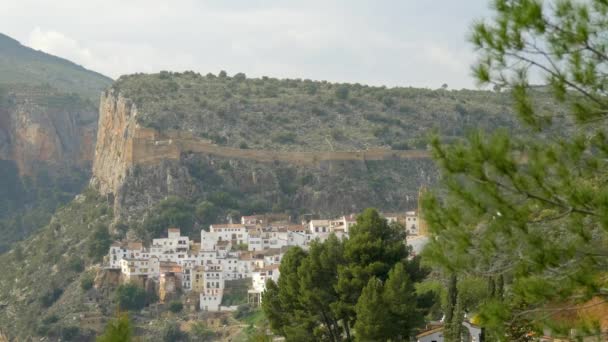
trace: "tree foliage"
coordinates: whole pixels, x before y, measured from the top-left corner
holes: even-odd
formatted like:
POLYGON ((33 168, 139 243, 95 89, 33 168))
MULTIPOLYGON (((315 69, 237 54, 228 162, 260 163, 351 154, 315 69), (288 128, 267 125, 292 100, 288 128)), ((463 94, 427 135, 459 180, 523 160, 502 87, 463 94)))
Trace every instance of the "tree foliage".
POLYGON ((100 261, 104 255, 106 255, 110 246, 112 242, 111 237, 108 230, 108 227, 102 224, 97 224, 94 228, 94 232, 89 241, 88 246, 88 256, 96 261, 100 261))
POLYGON ((341 241, 333 235, 323 242, 313 241, 307 252, 299 248, 291 248, 282 259, 278 283, 268 281, 266 291, 263 295, 262 306, 273 331, 291 341, 327 340, 336 341, 358 339, 363 341, 378 334, 394 340, 407 340, 415 327, 419 325, 426 309, 418 306, 418 299, 413 284, 427 273, 420 271, 418 261, 409 261, 402 227, 391 225, 374 210, 368 209, 359 216, 356 225, 350 229, 350 239, 341 241), (378 319, 375 311, 381 311, 385 318, 378 319))
POLYGON ((119 313, 116 318, 108 322, 104 331, 103 334, 96 338, 96 342, 130 342, 132 338, 133 332, 133 328, 131 322, 127 313, 119 313))
POLYGON ((495 16, 492 20, 475 23, 471 38, 480 56, 473 69, 480 84, 493 85, 512 96, 517 116, 528 129, 527 135, 514 136, 504 131, 472 133, 466 142, 445 146, 437 137, 433 142, 433 154, 441 170, 444 185, 441 191, 427 195, 423 202, 425 216, 435 237, 426 250, 426 257, 447 271, 495 278, 495 297, 480 308, 482 322, 494 330, 496 339, 504 339, 508 331, 520 331, 513 324, 526 321, 526 329, 540 328, 556 318, 545 311, 571 310, 595 297, 606 298, 606 279, 603 275, 608 262, 608 191, 606 174, 608 143, 605 121, 608 115, 608 53, 606 35, 608 31, 608 3, 600 0, 580 1, 494 0, 492 4, 495 16), (549 94, 554 102, 568 109, 566 113, 547 109, 542 94, 549 94), (547 86, 537 88, 530 83, 542 81, 547 86))
POLYGON ((134 284, 128 283, 119 286, 116 290, 115 296, 118 304, 121 309, 128 310, 141 310, 146 304, 146 292, 141 288, 134 284))

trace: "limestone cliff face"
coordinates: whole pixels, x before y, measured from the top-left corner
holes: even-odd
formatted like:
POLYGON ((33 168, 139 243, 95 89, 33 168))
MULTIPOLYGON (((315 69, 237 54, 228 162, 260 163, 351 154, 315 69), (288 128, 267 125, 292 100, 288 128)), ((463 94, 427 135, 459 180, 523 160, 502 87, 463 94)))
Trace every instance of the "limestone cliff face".
POLYGON ((401 151, 379 150, 329 152, 283 152, 232 148, 214 145, 208 141, 195 138, 190 132, 176 131, 157 131, 137 124, 138 109, 131 101, 110 89, 101 96, 99 124, 91 184, 113 200, 114 212, 117 219, 136 218, 167 196, 178 196, 195 201, 206 200, 218 193, 229 193, 237 197, 240 204, 261 203, 268 208, 283 208, 324 215, 333 215, 354 212, 372 205, 384 210, 401 210, 415 207, 419 186, 435 181, 436 173, 425 151, 401 151))
POLYGON ((22 175, 29 175, 35 172, 37 167, 41 165, 50 165, 50 171, 61 170, 68 166, 88 167, 94 158, 92 152, 95 142, 97 112, 93 105, 69 103, 69 99, 49 94, 9 93, 6 99, 0 103, 0 159, 14 161, 22 175))
POLYGON ((131 164, 132 142, 133 138, 136 134, 136 124, 135 119, 137 111, 135 107, 128 100, 116 95, 113 92, 109 91, 101 95, 99 121, 97 135, 97 141, 94 154, 95 156, 93 163, 93 177, 92 182, 102 194, 116 193, 123 181, 127 171, 131 164))

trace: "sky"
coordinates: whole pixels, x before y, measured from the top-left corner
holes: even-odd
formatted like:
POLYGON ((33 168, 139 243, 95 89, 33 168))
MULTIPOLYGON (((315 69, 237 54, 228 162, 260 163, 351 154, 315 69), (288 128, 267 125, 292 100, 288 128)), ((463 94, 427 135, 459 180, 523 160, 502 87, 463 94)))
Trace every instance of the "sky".
POLYGON ((242 71, 249 77, 296 78, 377 85, 437 88, 446 83, 450 89, 476 88, 469 66, 475 61, 475 52, 466 37, 474 20, 490 16, 487 0, 350 0, 338 1, 326 0, 290 1, 233 0, 0 0, 0 31, 18 40, 23 44, 67 59, 113 78, 136 72, 181 71, 192 70, 203 74, 225 70, 231 75, 242 71))

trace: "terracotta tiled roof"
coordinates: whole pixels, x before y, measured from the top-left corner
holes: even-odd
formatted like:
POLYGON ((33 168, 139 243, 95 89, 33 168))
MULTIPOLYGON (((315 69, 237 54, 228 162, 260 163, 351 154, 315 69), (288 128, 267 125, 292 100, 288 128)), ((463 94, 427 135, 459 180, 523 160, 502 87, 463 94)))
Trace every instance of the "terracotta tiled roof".
POLYGON ((143 246, 142 242, 128 242, 127 247, 128 249, 133 250, 140 250, 144 247, 143 246))
POLYGON ((280 264, 271 264, 273 265, 269 265, 259 268, 258 268, 254 271, 264 271, 275 270, 279 269, 280 264))
POLYGON ((242 228, 246 227, 242 224, 214 224, 210 226, 214 229, 235 228, 242 228))
POLYGON ((417 335, 416 334, 416 338, 418 338, 430 335, 440 331, 443 331, 444 327, 438 327, 430 330, 428 330, 417 335))

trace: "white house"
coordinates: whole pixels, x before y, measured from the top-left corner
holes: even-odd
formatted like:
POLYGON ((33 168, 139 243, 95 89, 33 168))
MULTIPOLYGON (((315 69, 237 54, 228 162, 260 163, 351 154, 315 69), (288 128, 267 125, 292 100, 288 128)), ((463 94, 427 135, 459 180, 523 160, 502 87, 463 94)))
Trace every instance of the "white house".
POLYGON ((108 263, 111 268, 121 268, 120 263, 122 259, 131 258, 129 259, 141 258, 145 258, 149 257, 148 252, 144 248, 142 242, 132 242, 124 243, 116 242, 111 245, 108 256, 108 263))
POLYGON ((262 294, 266 289, 266 282, 270 279, 277 283, 280 275, 279 268, 279 264, 274 264, 257 269, 252 272, 252 286, 248 292, 248 300, 250 304, 257 305, 261 304, 262 297, 261 299, 262 294))
POLYGON ((204 266, 205 268, 203 274, 203 282, 204 288, 200 295, 200 309, 203 311, 219 311, 219 307, 221 304, 225 284, 224 283, 224 279, 222 267, 218 265, 212 266, 204 266))
POLYGON ((215 224, 210 226, 210 233, 217 233, 217 241, 230 241, 234 245, 243 244, 247 243, 248 237, 248 230, 246 226, 242 224, 215 224))
POLYGON ((155 255, 159 255, 171 253, 172 254, 178 254, 185 255, 189 251, 190 241, 187 236, 181 236, 179 228, 168 228, 168 238, 159 238, 153 239, 151 249, 151 253, 155 255))
POLYGON ((135 276, 148 275, 150 274, 151 268, 150 270, 151 265, 149 259, 134 259, 128 258, 126 259, 122 259, 120 262, 121 273, 128 278, 135 276))
POLYGON ((418 235, 419 233, 418 214, 414 211, 407 211, 405 217, 405 225, 406 231, 408 235, 418 235))
POLYGON ((310 234, 310 240, 318 239, 323 241, 330 235, 331 229, 330 220, 311 220, 308 225, 308 234, 310 234))
POLYGON ((347 216, 343 216, 337 219, 333 220, 330 221, 330 227, 332 232, 339 231, 348 234, 351 227, 356 224, 356 216, 353 214, 347 216))

